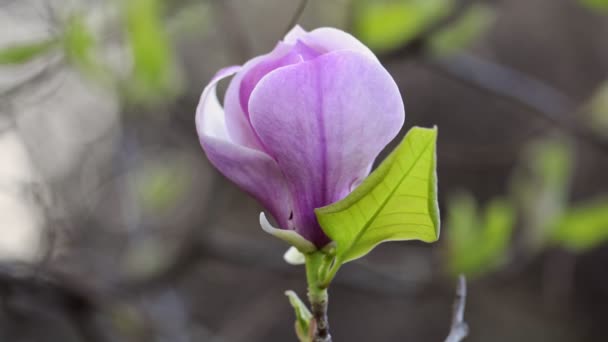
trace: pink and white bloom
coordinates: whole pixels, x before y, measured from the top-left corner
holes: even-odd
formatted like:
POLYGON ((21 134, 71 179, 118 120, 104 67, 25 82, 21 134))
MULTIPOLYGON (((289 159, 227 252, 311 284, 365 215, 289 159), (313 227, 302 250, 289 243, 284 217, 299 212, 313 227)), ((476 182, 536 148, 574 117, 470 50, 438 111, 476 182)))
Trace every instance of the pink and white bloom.
POLYGON ((257 199, 275 219, 280 228, 272 228, 262 213, 261 218, 262 226, 268 231, 290 242, 303 252, 323 247, 330 242, 317 222, 314 209, 339 201, 349 194, 369 173, 376 157, 401 129, 405 116, 403 102, 396 83, 370 50, 348 33, 332 28, 321 28, 308 32, 296 26, 270 53, 254 58, 243 65, 230 67, 220 70, 203 91, 196 113, 196 127, 202 147, 211 163, 225 176, 257 199), (216 86, 219 81, 233 75, 221 107, 216 94, 216 86))

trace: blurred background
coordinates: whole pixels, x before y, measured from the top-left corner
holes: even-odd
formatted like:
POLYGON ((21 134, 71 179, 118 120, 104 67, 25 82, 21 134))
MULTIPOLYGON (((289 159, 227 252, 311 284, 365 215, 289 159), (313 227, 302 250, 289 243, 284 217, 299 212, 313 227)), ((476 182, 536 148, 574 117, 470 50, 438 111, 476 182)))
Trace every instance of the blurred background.
POLYGON ((608 301, 608 1, 600 0, 89 0, 0 0, 0 342, 59 341, 295 341, 293 312, 283 292, 290 288, 305 296, 304 268, 287 265, 281 258, 287 246, 262 232, 256 220, 261 206, 218 174, 207 161, 196 138, 193 115, 202 89, 217 70, 269 51, 296 21, 307 30, 330 25, 351 32, 374 50, 397 82, 405 99, 407 118, 403 133, 412 126, 439 126, 438 163, 442 234, 440 242, 430 245, 414 242, 385 244, 365 258, 344 266, 330 289, 331 332, 336 341, 442 341, 448 333, 457 274, 465 273, 470 281, 465 318, 471 327, 468 341, 607 341, 608 301))

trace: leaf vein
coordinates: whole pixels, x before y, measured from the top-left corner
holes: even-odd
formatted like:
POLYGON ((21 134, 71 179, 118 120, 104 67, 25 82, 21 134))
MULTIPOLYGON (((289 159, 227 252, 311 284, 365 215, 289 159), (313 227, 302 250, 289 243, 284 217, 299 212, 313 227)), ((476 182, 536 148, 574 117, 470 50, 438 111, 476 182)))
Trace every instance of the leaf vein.
MULTIPOLYGON (((424 153, 432 144, 432 140, 431 138, 420 152, 412 163, 408 170, 404 173, 397 184, 380 204, 378 208, 362 228, 357 234, 353 240, 343 253, 344 256, 348 255, 353 248, 359 241, 363 235, 369 228, 370 226, 376 218, 382 211, 388 202, 391 198, 397 191, 404 180, 414 168, 417 164, 419 160, 421 160, 424 153)), ((411 141, 406 139, 411 150, 414 151, 411 144, 411 141)), ((415 196, 418 197, 422 197, 426 200, 428 198, 421 196, 415 196)))

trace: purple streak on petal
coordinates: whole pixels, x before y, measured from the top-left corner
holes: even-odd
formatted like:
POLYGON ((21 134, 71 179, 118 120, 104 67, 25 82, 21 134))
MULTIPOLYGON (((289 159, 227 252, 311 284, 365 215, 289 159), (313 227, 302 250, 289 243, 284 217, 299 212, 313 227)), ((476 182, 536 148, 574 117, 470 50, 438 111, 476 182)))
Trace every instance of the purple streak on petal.
POLYGON ((251 123, 267 150, 275 159, 283 172, 293 200, 295 228, 300 234, 320 247, 329 241, 318 225, 313 209, 341 200, 351 191, 353 183, 366 177, 369 172, 369 167, 378 154, 398 133, 404 121, 403 103, 397 86, 389 74, 377 61, 362 53, 344 50, 326 54, 310 61, 277 69, 266 76, 257 84, 250 97, 249 104, 251 123))
POLYGON ((196 125, 201 145, 211 163, 225 176, 254 197, 266 207, 281 227, 287 228, 289 224, 289 218, 291 211, 290 199, 287 193, 283 176, 276 162, 265 153, 233 142, 228 134, 223 110, 216 96, 216 86, 220 80, 233 74, 238 71, 241 67, 231 67, 222 70, 216 75, 203 91, 196 113, 196 125))

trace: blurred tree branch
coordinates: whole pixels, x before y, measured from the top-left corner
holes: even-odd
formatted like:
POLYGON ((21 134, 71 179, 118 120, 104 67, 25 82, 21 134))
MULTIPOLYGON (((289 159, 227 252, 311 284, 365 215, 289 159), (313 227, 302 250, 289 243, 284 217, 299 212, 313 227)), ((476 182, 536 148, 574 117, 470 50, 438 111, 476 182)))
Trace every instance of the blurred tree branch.
POLYGON ((510 68, 467 54, 460 55, 444 59, 435 59, 424 63, 426 67, 444 76, 477 90, 518 105, 559 128, 563 131, 577 138, 604 153, 608 153, 608 139, 596 133, 589 127, 578 120, 574 114, 582 113, 580 109, 570 98, 543 82, 510 68))
POLYGON ((5 305, 11 305, 10 303, 18 302, 21 304, 14 304, 12 309, 18 315, 25 311, 29 311, 31 306, 37 311, 49 310, 55 313, 62 313, 71 323, 83 341, 102 342, 106 341, 103 332, 94 320, 94 316, 100 309, 101 298, 91 289, 59 275, 48 273, 42 270, 32 270, 21 265, 2 265, 0 269, 0 297, 5 305), (28 299, 25 302, 20 296, 28 299))
POLYGON ((44 80, 52 77, 61 71, 65 64, 63 58, 53 58, 39 70, 26 78, 3 89, 0 89, 0 100, 4 101, 16 96, 20 93, 29 89, 29 87, 41 84, 44 80))
POLYGON ((304 12, 308 3, 308 0, 300 0, 300 2, 289 23, 284 32, 284 36, 285 35, 297 24, 304 12))
POLYGON ((466 302, 466 279, 464 275, 460 275, 458 280, 456 292, 456 298, 454 303, 453 314, 452 320, 451 329, 448 336, 444 342, 459 342, 463 340, 468 334, 469 327, 464 321, 464 313, 466 302))
POLYGON ((448 57, 435 57, 430 53, 429 48, 430 41, 434 34, 446 28, 465 13, 473 4, 482 0, 458 0, 454 6, 450 14, 432 24, 402 46, 380 56, 381 60, 385 62, 396 62, 412 59, 420 60, 426 68, 443 76, 469 87, 517 105, 556 126, 566 133, 578 138, 602 152, 608 154, 608 138, 598 134, 587 125, 579 121, 574 114, 582 113, 576 102, 555 88, 526 74, 491 61, 465 53, 448 57))

